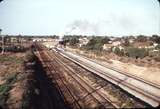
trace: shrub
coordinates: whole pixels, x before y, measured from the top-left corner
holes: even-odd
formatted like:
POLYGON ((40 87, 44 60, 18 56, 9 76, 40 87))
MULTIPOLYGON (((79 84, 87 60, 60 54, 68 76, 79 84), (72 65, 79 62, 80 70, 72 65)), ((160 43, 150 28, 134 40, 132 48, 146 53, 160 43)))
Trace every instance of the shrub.
POLYGON ((160 49, 160 44, 159 44, 154 48, 156 49, 160 49))
POLYGON ((8 97, 8 92, 10 89, 11 88, 9 84, 4 84, 0 85, 0 106, 3 106, 1 107, 6 108, 5 105, 6 105, 6 101, 8 97))
POLYGON ((118 55, 119 56, 124 56, 124 50, 122 48, 122 50, 117 47, 116 47, 114 51, 114 53, 118 55))
POLYGON ((33 50, 32 52, 31 50, 27 52, 25 57, 25 61, 29 62, 33 62, 35 60, 35 56, 33 52, 33 50))
POLYGON ((142 48, 138 48, 130 47, 127 49, 126 55, 130 57, 137 58, 143 58, 147 56, 148 56, 149 53, 147 49, 142 48))
POLYGON ((154 59, 155 61, 160 62, 160 56, 155 56, 154 59))

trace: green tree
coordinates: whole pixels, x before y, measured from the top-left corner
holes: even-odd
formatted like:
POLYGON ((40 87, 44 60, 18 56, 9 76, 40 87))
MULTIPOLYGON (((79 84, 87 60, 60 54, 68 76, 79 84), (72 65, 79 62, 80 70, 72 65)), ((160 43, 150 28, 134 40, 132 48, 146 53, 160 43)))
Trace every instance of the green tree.
POLYGON ((114 53, 118 55, 119 56, 124 56, 124 50, 123 49, 119 49, 117 46, 114 51, 114 53))
POLYGON ((159 44, 160 44, 160 36, 156 35, 152 35, 151 40, 159 44))
POLYGON ((159 49, 160 51, 160 44, 158 44, 155 48, 155 49, 159 49))
POLYGON ((140 42, 146 42, 147 41, 147 37, 143 35, 139 35, 138 37, 137 35, 137 41, 140 42))
POLYGON ((104 39, 103 37, 101 43, 104 44, 108 43, 110 40, 108 37, 104 37, 104 39))
POLYGON ((128 46, 130 45, 129 39, 127 38, 124 39, 124 44, 123 45, 127 47, 128 46))
POLYGON ((108 37, 102 37, 96 36, 98 37, 92 37, 92 38, 88 43, 85 48, 89 50, 102 50, 102 46, 106 43, 108 43, 109 39, 108 37))
POLYGON ((143 58, 149 55, 149 54, 148 50, 143 48, 138 48, 131 47, 127 48, 127 54, 126 52, 127 56, 135 58, 143 58))
POLYGON ((77 45, 78 42, 79 44, 79 38, 75 37, 71 38, 69 41, 69 45, 73 46, 77 45))

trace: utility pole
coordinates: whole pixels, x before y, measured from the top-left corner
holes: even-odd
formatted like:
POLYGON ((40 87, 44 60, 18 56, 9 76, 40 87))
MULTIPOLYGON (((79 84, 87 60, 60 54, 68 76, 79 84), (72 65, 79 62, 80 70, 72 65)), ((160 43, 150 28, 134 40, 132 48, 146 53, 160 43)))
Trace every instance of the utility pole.
POLYGON ((2 50, 1 54, 4 54, 4 36, 2 34, 2 50))
POLYGON ((0 34, 2 37, 2 50, 1 54, 4 54, 4 37, 5 36, 1 35, 2 29, 0 29, 0 34))
MULTIPOLYGON (((159 10, 160 8, 160 0, 158 0, 159 4, 159 10)), ((160 15, 159 17, 159 25, 160 23, 160 15)), ((160 24, 159 26, 159 33, 160 31, 160 24)))

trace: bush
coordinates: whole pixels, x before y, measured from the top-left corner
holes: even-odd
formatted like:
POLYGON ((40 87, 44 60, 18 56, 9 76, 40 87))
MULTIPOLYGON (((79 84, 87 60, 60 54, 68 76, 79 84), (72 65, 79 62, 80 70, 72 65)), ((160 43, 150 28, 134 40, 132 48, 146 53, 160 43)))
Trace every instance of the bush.
POLYGON ((137 58, 143 58, 149 55, 149 54, 148 50, 147 50, 143 48, 137 48, 131 47, 127 49, 126 55, 130 57, 137 58))
POLYGON ((0 106, 3 106, 1 107, 6 108, 6 107, 5 104, 6 106, 6 101, 8 97, 8 92, 11 88, 9 84, 4 84, 0 85, 0 106))
POLYGON ((154 48, 156 49, 160 49, 160 44, 159 44, 154 48))
POLYGON ((12 86, 15 82, 17 79, 17 73, 13 73, 13 74, 7 76, 6 81, 4 84, 0 85, 0 107, 1 105, 4 109, 8 108, 6 106, 6 102, 8 98, 9 94, 10 89, 11 91, 12 86))
POLYGON ((22 46, 18 45, 16 46, 7 46, 5 47, 5 51, 10 52, 24 52, 25 50, 26 49, 22 46))
POLYGON ((33 50, 32 52, 31 50, 27 52, 25 57, 25 61, 30 62, 34 62, 35 60, 35 56, 33 52, 33 50))
POLYGON ((122 49, 121 51, 117 46, 114 51, 114 53, 118 55, 119 56, 124 56, 124 50, 122 49))
POLYGON ((160 56, 155 56, 154 59, 155 61, 160 62, 160 56))

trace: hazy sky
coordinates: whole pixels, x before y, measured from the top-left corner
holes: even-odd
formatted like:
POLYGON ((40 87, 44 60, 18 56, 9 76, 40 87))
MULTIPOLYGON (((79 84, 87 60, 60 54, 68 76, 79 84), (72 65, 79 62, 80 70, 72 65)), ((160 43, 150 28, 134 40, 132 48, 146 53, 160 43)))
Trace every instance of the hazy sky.
POLYGON ((39 35, 46 34, 46 35, 53 34, 80 34, 85 35, 83 34, 90 35, 114 35, 118 36, 125 35, 134 35, 143 34, 145 35, 160 34, 160 7, 157 0, 5 0, 0 3, 0 26, 3 30, 3 34, 21 34, 36 35, 41 34, 39 35))

